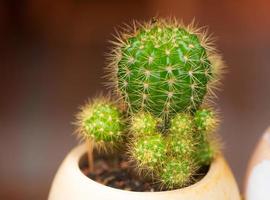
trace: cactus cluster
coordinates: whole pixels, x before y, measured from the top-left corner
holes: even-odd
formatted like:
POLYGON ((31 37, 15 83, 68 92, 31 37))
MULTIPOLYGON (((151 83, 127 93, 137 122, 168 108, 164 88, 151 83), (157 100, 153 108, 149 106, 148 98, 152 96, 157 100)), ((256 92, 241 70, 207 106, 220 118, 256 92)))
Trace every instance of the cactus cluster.
POLYGON ((123 106, 123 111, 110 101, 98 98, 93 102, 82 108, 78 118, 79 132, 84 138, 103 145, 120 143, 127 148, 128 154, 132 160, 136 161, 137 168, 152 174, 154 179, 159 181, 162 185, 169 189, 184 187, 191 183, 195 176, 202 167, 209 165, 218 152, 218 148, 214 133, 219 122, 216 112, 207 104, 207 100, 213 96, 213 90, 220 77, 219 73, 223 66, 222 62, 205 31, 194 27, 194 23, 186 27, 175 20, 159 19, 154 21, 141 24, 137 23, 124 29, 122 33, 118 34, 110 55, 108 68, 110 80, 119 100, 118 104, 123 106))

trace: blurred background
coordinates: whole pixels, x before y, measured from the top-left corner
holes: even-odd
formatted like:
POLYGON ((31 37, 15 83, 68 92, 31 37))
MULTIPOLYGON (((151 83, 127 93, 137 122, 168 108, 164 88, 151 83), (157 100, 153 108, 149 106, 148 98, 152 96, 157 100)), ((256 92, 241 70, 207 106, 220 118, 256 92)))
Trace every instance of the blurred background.
POLYGON ((92 0, 0 0, 0 200, 29 200, 46 199, 56 170, 65 156, 78 142, 72 134, 73 130, 72 121, 79 105, 83 104, 87 98, 95 96, 99 91, 104 90, 103 81, 104 53, 108 51, 109 45, 108 41, 112 36, 115 27, 124 22, 129 22, 133 19, 146 20, 154 16, 175 16, 187 23, 195 17, 200 25, 208 25, 211 32, 218 38, 217 45, 222 52, 228 67, 228 72, 224 79, 223 91, 218 93, 217 104, 221 111, 223 120, 220 129, 225 145, 225 154, 241 188, 248 159, 258 138, 270 123, 270 14, 269 10, 270 2, 266 0, 240 0, 236 1, 194 0, 92 0))

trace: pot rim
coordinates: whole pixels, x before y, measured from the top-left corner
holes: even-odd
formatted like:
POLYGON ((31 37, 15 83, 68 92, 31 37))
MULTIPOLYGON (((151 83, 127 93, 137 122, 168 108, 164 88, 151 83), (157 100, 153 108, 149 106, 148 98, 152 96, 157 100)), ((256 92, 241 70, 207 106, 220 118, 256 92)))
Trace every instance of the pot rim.
POLYGON ((103 187, 103 189, 109 190, 117 192, 130 193, 134 193, 139 194, 137 193, 148 194, 158 194, 156 193, 162 194, 169 193, 182 192, 184 193, 202 186, 205 185, 211 181, 212 177, 215 177, 215 174, 217 174, 217 171, 220 164, 219 163, 223 161, 223 157, 222 154, 218 154, 214 159, 211 164, 207 173, 202 179, 195 183, 189 186, 182 188, 172 190, 164 191, 157 191, 151 192, 149 191, 145 192, 133 191, 129 191, 111 187, 100 183, 95 181, 88 177, 82 172, 80 168, 79 163, 82 157, 86 152, 87 154, 87 147, 88 146, 83 143, 73 149, 67 157, 70 163, 76 163, 76 165, 71 166, 73 171, 74 170, 78 171, 80 172, 76 174, 80 174, 84 180, 85 181, 90 184, 95 184, 96 186, 103 187))

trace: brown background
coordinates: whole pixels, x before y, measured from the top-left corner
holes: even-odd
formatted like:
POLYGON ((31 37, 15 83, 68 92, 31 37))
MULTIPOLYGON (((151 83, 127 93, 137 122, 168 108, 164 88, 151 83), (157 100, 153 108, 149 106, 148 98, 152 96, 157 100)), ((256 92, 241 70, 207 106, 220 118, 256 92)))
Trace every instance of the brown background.
POLYGON ((1 0, 0 5, 0 158, 0 200, 22 199, 31 200, 46 199, 53 176, 65 155, 77 142, 72 134, 73 130, 71 123, 79 105, 85 102, 87 98, 95 95, 103 88, 101 76, 103 72, 104 62, 104 52, 108 50, 109 45, 107 41, 111 39, 114 27, 124 22, 128 22, 132 19, 148 19, 156 15, 163 16, 176 16, 183 19, 187 23, 195 17, 200 25, 209 25, 210 31, 218 37, 217 46, 222 51, 228 66, 228 73, 225 77, 223 91, 219 93, 218 105, 222 113, 223 122, 220 129, 220 133, 224 139, 226 156, 230 163, 240 185, 241 185, 248 158, 255 143, 261 133, 270 124, 270 69, 269 65, 270 61, 270 3, 266 0, 225 1, 207 0, 196 1, 190 0, 183 1, 153 0, 65 0, 60 1, 52 0, 43 1, 29 0, 1 0))

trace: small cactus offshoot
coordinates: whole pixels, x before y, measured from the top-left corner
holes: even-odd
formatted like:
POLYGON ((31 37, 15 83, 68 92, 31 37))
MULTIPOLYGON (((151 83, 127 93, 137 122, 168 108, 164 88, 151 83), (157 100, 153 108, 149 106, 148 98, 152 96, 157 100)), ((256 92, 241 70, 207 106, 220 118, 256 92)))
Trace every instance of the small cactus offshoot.
POLYGON ((116 41, 112 41, 113 47, 109 55, 108 74, 110 85, 114 90, 117 99, 121 99, 117 103, 123 107, 123 111, 108 99, 104 98, 99 98, 83 107, 78 117, 79 133, 83 138, 93 141, 98 146, 105 146, 122 143, 123 150, 127 147, 131 159, 136 161, 138 170, 151 172, 155 180, 160 181, 163 186, 168 189, 180 188, 192 183, 202 167, 210 164, 218 152, 218 146, 214 135, 218 124, 217 114, 212 110, 207 108, 209 99, 215 96, 214 91, 220 78, 220 73, 223 67, 223 63, 205 29, 195 27, 194 22, 187 26, 170 19, 158 19, 141 24, 136 22, 131 26, 126 27, 116 37, 116 41), (132 137, 125 137, 125 133, 132 137))
POLYGON ((130 128, 134 136, 138 137, 148 135, 153 135, 156 133, 157 129, 158 122, 159 120, 157 119, 149 113, 141 112, 139 113, 138 113, 133 116, 132 117, 131 128, 130 128))
POLYGON ((171 125, 170 130, 171 134, 177 136, 187 135, 189 136, 190 134, 191 136, 194 131, 194 125, 192 120, 192 116, 190 114, 186 113, 178 113, 171 121, 171 125))
POLYGON ((168 148, 168 152, 172 155, 179 158, 187 158, 192 155, 195 151, 196 150, 195 148, 194 139, 193 139, 190 137, 184 137, 186 136, 181 137, 181 136, 176 137, 173 135, 171 135, 166 138, 167 140, 168 148))
POLYGON ((196 171, 197 170, 193 167, 195 166, 192 159, 187 159, 183 160, 175 159, 172 158, 167 160, 162 171, 160 173, 160 182, 168 188, 171 189, 178 187, 180 188, 185 186, 191 181, 190 177, 192 177, 196 171))
POLYGON ((155 170, 162 163, 163 163, 166 157, 166 144, 164 140, 160 134, 157 134, 149 136, 141 137, 138 138, 133 142, 131 152, 133 157, 137 162, 139 167, 142 169, 146 168, 151 170, 155 170))
POLYGON ((98 98, 91 102, 87 103, 81 110, 81 111, 78 115, 79 132, 81 137, 85 138, 85 139, 94 141, 94 145, 104 145, 104 143, 108 143, 112 144, 122 142, 122 136, 124 127, 123 118, 121 111, 108 99, 102 98, 98 98))
POLYGON ((195 134, 194 129, 194 124, 192 120, 192 116, 186 113, 178 113, 171 121, 171 126, 169 131, 169 135, 167 136, 167 140, 169 147, 170 153, 176 157, 182 158, 186 158, 190 157, 195 150, 195 146, 194 135, 195 134))

